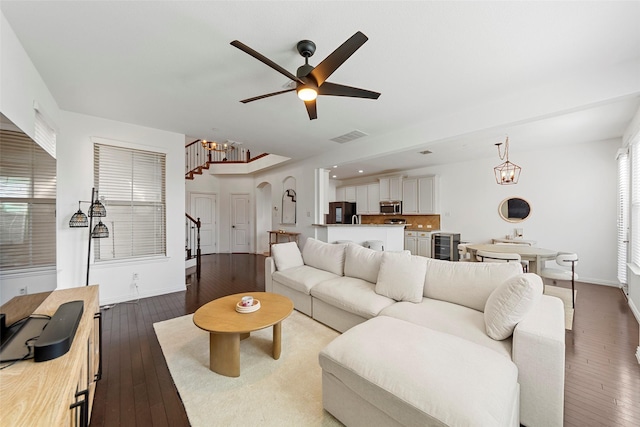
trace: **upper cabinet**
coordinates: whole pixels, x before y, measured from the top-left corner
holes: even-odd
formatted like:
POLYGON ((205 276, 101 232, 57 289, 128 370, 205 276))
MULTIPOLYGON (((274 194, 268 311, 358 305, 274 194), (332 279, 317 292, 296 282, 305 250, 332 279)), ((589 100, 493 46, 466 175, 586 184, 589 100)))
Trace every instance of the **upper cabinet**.
POLYGON ((356 202, 356 186, 345 186, 341 187, 336 187, 336 197, 335 201, 356 202))
POLYGON ((438 204, 438 176, 427 176, 423 177, 413 177, 402 180, 403 195, 402 199, 403 203, 403 213, 408 214, 436 214, 439 209, 438 204))
POLYGON ((378 183, 370 184, 360 185, 355 187, 356 197, 356 210, 357 214, 379 214, 379 203, 380 187, 378 183))
POLYGON ((402 177, 398 176, 399 177, 385 177, 379 179, 380 195, 379 201, 402 201, 402 177))

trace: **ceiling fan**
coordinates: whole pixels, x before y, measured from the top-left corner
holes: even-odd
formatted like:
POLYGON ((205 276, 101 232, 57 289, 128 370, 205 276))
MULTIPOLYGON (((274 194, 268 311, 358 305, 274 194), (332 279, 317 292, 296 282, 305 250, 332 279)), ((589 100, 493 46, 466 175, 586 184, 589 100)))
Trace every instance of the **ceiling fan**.
POLYGON ((329 82, 325 80, 357 50, 369 39, 363 33, 358 31, 315 67, 309 65, 308 60, 315 53, 316 47, 315 43, 309 40, 302 40, 297 43, 297 50, 305 59, 305 64, 299 67, 295 76, 285 69, 261 54, 237 40, 231 41, 232 45, 257 59, 295 82, 295 88, 288 89, 242 100, 239 102, 246 103, 296 90, 299 98, 304 101, 310 120, 317 119, 316 98, 319 95, 344 96, 349 97, 377 99, 381 93, 329 82))

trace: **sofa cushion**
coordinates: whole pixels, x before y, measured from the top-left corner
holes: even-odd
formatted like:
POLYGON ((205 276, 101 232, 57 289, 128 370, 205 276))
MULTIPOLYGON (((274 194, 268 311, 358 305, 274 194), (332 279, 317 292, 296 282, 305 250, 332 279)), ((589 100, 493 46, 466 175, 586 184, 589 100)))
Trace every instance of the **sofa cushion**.
POLYGON ((301 254, 296 242, 289 242, 285 243, 275 244, 271 246, 271 251, 277 270, 283 270, 304 265, 304 262, 301 254))
POLYGON ((517 368, 511 360, 500 356, 488 349, 463 339, 409 323, 401 320, 383 316, 371 319, 352 328, 336 338, 320 352, 319 361, 324 374, 330 374, 360 398, 381 410, 400 425, 461 426, 500 426, 513 425, 514 412, 518 406, 517 368))
POLYGON ((367 319, 377 316, 381 310, 395 303, 393 299, 380 295, 376 293, 374 284, 361 279, 346 276, 321 282, 311 289, 311 295, 316 298, 336 307, 367 319))
POLYGON ((452 262, 427 258, 427 270, 424 282, 424 297, 446 301, 483 311, 489 296, 494 290, 507 279, 522 273, 522 265, 518 263, 492 263, 470 262, 452 262))
POLYGON ((310 295, 310 291, 314 286, 323 281, 333 279, 339 277, 336 274, 305 265, 296 267, 281 271, 277 271, 272 274, 272 280, 300 292, 310 295))
POLYGON ((495 289, 488 298, 484 311, 484 318, 487 334, 492 338, 496 340, 502 340, 510 337, 513 333, 515 327, 527 314, 534 305, 538 303, 543 293, 543 286, 542 279, 538 275, 531 273, 525 273, 508 279, 495 289))
POLYGON ((393 299, 397 301, 404 301, 418 303, 422 301, 424 279, 427 267, 426 260, 428 259, 424 257, 409 255, 404 253, 395 253, 383 252, 379 273, 375 288, 376 293, 393 299))
POLYGON ((382 256, 384 252, 377 251, 354 244, 349 244, 346 249, 344 272, 345 276, 357 278, 373 283, 376 283, 378 277, 382 256))
POLYGON ((307 238, 302 251, 302 256, 305 264, 313 267, 333 273, 340 276, 344 275, 344 267, 346 244, 331 244, 311 238, 307 238))
POLYGON ((512 349, 512 339, 498 341, 491 338, 486 333, 484 317, 482 312, 463 306, 433 299, 424 298, 422 302, 418 304, 403 302, 398 302, 382 310, 379 315, 392 317, 404 320, 420 326, 456 336, 491 349, 505 357, 511 359, 512 349))

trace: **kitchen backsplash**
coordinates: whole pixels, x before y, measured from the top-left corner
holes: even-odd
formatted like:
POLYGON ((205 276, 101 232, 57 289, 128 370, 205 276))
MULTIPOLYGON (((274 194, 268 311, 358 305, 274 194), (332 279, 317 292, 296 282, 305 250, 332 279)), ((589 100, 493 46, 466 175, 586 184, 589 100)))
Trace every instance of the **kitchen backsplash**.
POLYGON ((386 219, 387 220, 392 218, 397 219, 401 218, 406 220, 407 225, 406 229, 411 230, 433 231, 440 230, 440 215, 422 215, 409 214, 405 215, 362 215, 361 218, 362 224, 384 224, 386 219), (417 226, 422 224, 422 228, 417 226), (431 228, 427 227, 431 225, 431 228))

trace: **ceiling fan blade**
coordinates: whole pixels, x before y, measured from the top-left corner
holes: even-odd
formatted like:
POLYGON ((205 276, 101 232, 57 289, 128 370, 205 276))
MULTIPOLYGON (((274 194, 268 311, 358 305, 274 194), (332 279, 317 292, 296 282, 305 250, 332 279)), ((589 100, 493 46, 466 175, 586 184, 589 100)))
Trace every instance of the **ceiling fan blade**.
POLYGON ((260 61, 294 81, 304 84, 302 80, 279 65, 258 52, 249 47, 238 40, 233 40, 230 44, 235 47, 239 49, 252 56, 260 61))
POLYGON ((318 90, 318 94, 321 95, 340 96, 361 98, 376 99, 380 96, 380 93, 363 89, 333 83, 329 82, 325 82, 318 90))
POLYGON ((281 94, 294 91, 297 89, 293 88, 295 89, 289 89, 281 91, 266 94, 246 99, 240 101, 240 102, 245 103, 246 103, 262 99, 281 94))
POLYGON ((313 101, 304 101, 310 120, 318 119, 317 118, 316 100, 311 100, 313 101))
POLYGON ((328 56, 309 73, 317 82, 318 86, 322 85, 327 78, 358 49, 365 43, 368 39, 362 32, 358 31, 328 56))

